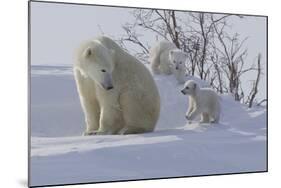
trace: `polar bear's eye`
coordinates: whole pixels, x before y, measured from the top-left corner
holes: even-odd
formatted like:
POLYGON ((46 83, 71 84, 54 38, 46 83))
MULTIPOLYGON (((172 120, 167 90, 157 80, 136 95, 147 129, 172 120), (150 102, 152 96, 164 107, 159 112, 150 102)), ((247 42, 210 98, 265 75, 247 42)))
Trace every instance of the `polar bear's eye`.
POLYGON ((189 89, 189 87, 186 87, 186 89, 189 89))
POLYGON ((102 69, 101 72, 106 72, 106 70, 104 69, 102 69))
POLYGON ((173 62, 176 63, 175 59, 173 62))

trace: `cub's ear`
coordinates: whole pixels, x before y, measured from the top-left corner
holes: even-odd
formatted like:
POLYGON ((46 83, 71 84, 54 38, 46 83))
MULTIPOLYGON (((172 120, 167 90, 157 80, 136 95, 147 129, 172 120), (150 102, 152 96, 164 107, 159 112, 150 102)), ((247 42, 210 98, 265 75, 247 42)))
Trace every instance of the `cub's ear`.
POLYGON ((90 47, 86 49, 83 54, 85 58, 87 58, 91 56, 92 55, 92 51, 90 47))

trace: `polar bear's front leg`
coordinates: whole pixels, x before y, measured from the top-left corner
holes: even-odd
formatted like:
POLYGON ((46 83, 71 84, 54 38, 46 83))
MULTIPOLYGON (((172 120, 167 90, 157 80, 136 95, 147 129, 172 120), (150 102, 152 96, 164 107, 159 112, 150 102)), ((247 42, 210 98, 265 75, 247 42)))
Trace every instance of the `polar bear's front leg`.
POLYGON ((194 108, 190 114, 186 117, 188 121, 189 120, 194 120, 200 113, 200 111, 198 109, 194 108))
POLYGON ((193 110, 193 106, 190 106, 187 111, 186 113, 186 117, 189 117, 191 113, 193 110))
POLYGON ((122 112, 121 113, 120 109, 116 109, 111 106, 107 107, 103 107, 101 110, 100 119, 100 126, 96 134, 100 135, 117 134, 123 127, 124 126, 122 112))
POLYGON ((178 84, 181 84, 185 83, 185 71, 180 69, 181 70, 176 70, 176 75, 175 75, 178 82, 178 84))
POLYGON ((160 57, 160 64, 159 66, 160 72, 166 75, 171 75, 172 73, 172 71, 170 61, 167 54, 169 52, 165 52, 161 54, 160 57))
POLYGON ((188 109, 186 113, 186 118, 188 118, 189 117, 191 112, 192 112, 195 107, 195 105, 194 101, 190 96, 189 99, 189 105, 188 109))
POLYGON ((74 70, 74 76, 76 83, 77 87, 77 91, 78 91, 81 104, 85 117, 86 129, 83 135, 90 135, 94 134, 94 132, 98 130, 99 126, 99 118, 100 110, 99 105, 96 98, 91 95, 89 95, 89 93, 93 93, 95 92, 95 88, 93 82, 87 78, 83 77, 79 70, 75 69, 74 70))
POLYGON ((100 114, 99 110, 100 110, 97 104, 89 103, 89 101, 85 101, 81 103, 83 104, 82 106, 85 116, 86 125, 86 129, 83 135, 93 135, 98 130, 99 126, 99 114, 100 114))

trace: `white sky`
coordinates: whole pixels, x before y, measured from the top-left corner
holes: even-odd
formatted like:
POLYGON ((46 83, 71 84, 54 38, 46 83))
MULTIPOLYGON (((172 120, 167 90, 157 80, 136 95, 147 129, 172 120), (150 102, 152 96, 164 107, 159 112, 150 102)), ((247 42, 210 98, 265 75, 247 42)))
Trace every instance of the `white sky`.
POLYGON ((130 15, 128 11, 130 9, 107 7, 81 6, 74 5, 56 4, 41 3, 31 2, 31 9, 31 64, 46 64, 50 65, 63 64, 73 64, 73 54, 75 50, 81 43, 83 41, 93 38, 98 35, 101 35, 100 27, 105 33, 109 33, 112 35, 118 35, 122 34, 122 30, 121 25, 129 20, 130 15))
MULTIPOLYGON (((121 26, 125 23, 135 20, 131 14, 130 15, 131 8, 122 8, 98 6, 90 6, 62 4, 31 2, 31 65, 71 65, 74 61, 74 53, 76 48, 80 45, 82 41, 88 40, 102 34, 103 31, 108 36, 118 37, 124 33, 121 26)), ((242 38, 250 36, 245 45, 248 47, 248 57, 246 61, 250 64, 252 63, 259 52, 262 53, 264 69, 266 62, 266 17, 259 17, 247 16, 243 19, 235 18, 231 19, 232 31, 240 34, 242 38)), ((261 93, 262 97, 265 96, 266 87, 265 74, 260 84, 262 92, 261 93)), ((154 35, 146 35, 146 41, 150 41, 154 39, 154 35)), ((249 80, 253 76, 249 75, 249 80)))

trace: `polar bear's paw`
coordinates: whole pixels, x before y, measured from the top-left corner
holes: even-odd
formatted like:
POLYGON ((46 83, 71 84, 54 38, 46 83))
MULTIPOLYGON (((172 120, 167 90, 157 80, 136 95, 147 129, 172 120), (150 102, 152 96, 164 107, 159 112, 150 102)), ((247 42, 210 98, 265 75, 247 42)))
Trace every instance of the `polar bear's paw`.
POLYGON ((93 131, 85 131, 83 134, 83 136, 100 135, 110 135, 114 133, 111 131, 103 131, 95 130, 93 131))
POLYGON ((96 135, 110 135, 114 133, 110 131, 109 131, 98 131, 97 130, 96 135))
POLYGON ((97 131, 95 130, 93 131, 87 131, 83 132, 83 136, 87 136, 96 135, 97 133, 97 131))

